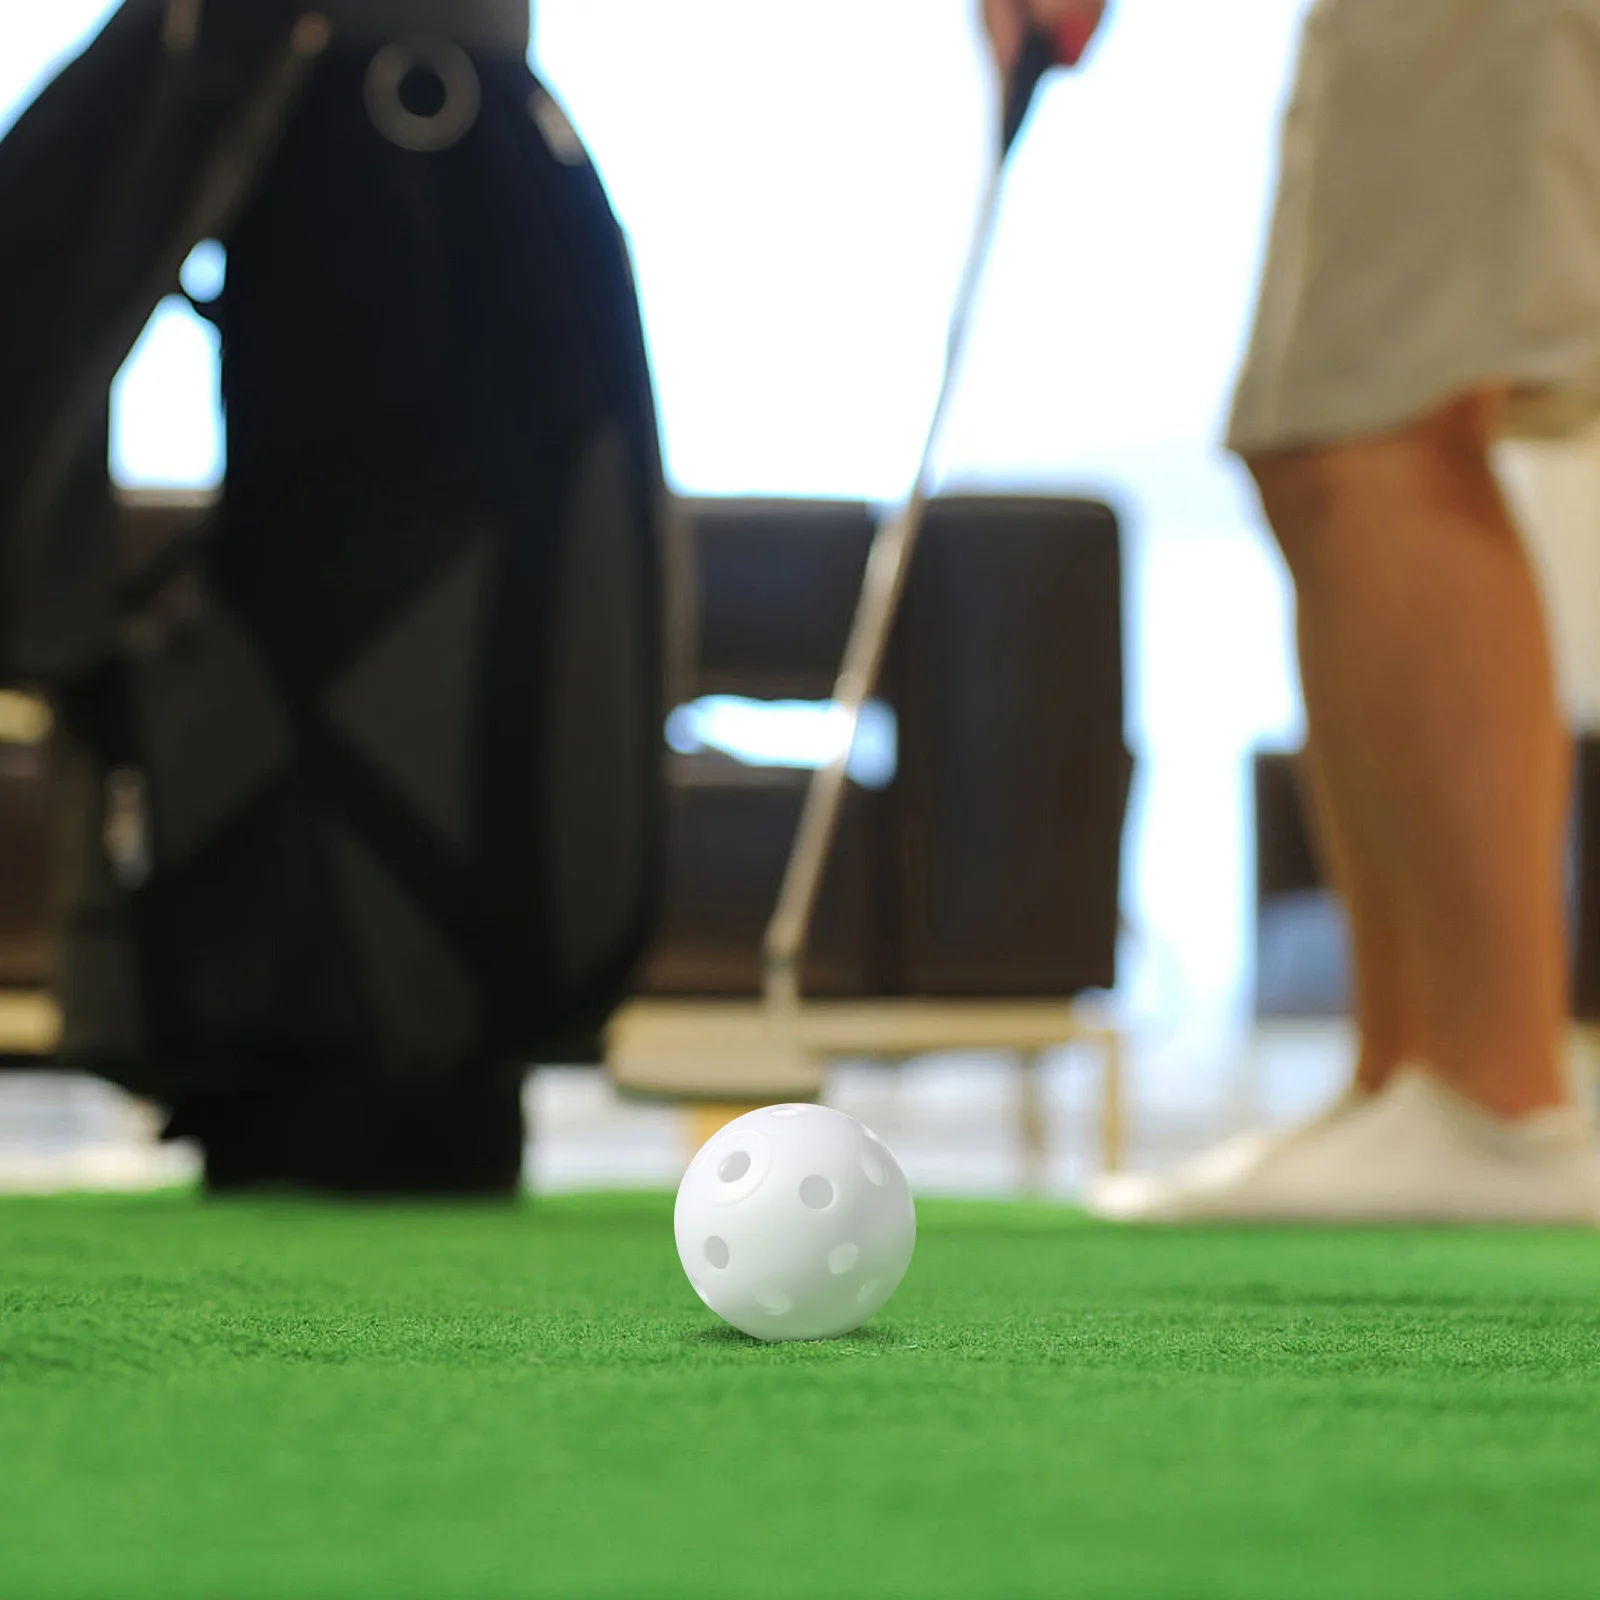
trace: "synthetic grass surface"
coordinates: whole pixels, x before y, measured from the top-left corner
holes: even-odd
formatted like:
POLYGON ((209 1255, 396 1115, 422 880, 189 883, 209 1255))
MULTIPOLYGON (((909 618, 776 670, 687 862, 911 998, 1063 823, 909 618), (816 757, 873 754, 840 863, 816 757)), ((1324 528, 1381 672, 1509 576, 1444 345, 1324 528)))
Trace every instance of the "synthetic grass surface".
POLYGON ((828 1345, 763 1346, 720 1328, 680 1276, 665 1197, 568 1199, 509 1210, 341 1209, 170 1198, 0 1202, 0 1594, 4 1600, 491 1597, 1165 1596, 1526 1597, 1600 1593, 1600 1235, 1439 1232, 1118 1232, 1045 1207, 923 1204, 918 1255, 902 1292, 865 1332, 828 1345))

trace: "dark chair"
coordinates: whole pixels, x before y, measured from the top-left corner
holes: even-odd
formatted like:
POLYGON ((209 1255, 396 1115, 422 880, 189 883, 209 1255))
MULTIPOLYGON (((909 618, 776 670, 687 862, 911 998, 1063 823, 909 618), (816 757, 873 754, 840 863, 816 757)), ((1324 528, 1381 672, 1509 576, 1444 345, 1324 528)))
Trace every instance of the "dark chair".
MULTIPOLYGON (((814 1056, 903 1057, 932 1048, 1016 1048, 1030 1061, 1049 1046, 1088 1035, 1108 1051, 1107 1146, 1119 1142, 1114 1029, 1074 1001, 1114 982, 1121 838, 1132 763, 1123 741, 1122 601, 1119 528, 1105 505, 1056 497, 950 496, 931 505, 879 689, 898 721, 898 772, 883 791, 851 790, 824 886, 806 971, 806 1044, 814 1056)), ((628 1091, 733 1101, 788 1092, 751 1066, 759 1044, 760 943, 792 844, 808 772, 745 768, 722 757, 695 756, 676 766, 667 912, 636 1003, 612 1027, 611 1074, 628 1091)), ((875 522, 863 505, 750 500, 688 503, 700 642, 694 693, 822 700, 832 693, 875 522)), ((1031 1080, 1024 1107, 1025 1143, 1033 1150, 1040 1138, 1031 1080)))
MULTIPOLYGON (((1067 997, 1114 982, 1120 842, 1132 764, 1123 742, 1120 548, 1115 518, 1103 505, 1059 498, 942 498, 931 507, 880 687, 898 722, 898 774, 881 794, 852 787, 825 886, 807 973, 807 992, 820 996, 1067 997)), ((699 586, 699 659, 691 678, 696 693, 820 701, 831 694, 875 524, 862 504, 701 500, 686 507, 699 586)), ((775 901, 809 775, 797 769, 745 767, 720 755, 683 757, 674 765, 672 850, 665 922, 642 984, 646 993, 754 997, 760 990, 760 938, 775 901)))
POLYGON ((1256 751, 1252 762, 1255 829, 1254 922, 1254 1012, 1257 1019, 1341 1017, 1349 1013, 1350 965, 1345 919, 1340 903, 1324 879, 1307 823, 1297 774, 1298 752, 1256 751))
MULTIPOLYGON (((59 872, 72 846, 66 830, 80 830, 84 820, 82 775, 64 749, 51 742, 49 712, 39 701, 13 694, 2 697, 12 714, 0 720, 0 1070, 53 1068, 64 1028, 55 990, 64 987, 103 998, 124 996, 125 984, 107 982, 111 971, 125 964, 127 951, 114 948, 121 937, 95 905, 73 904, 59 872), (60 921, 68 915, 77 918, 71 961, 60 947, 60 921)), ((123 577, 136 579, 198 530, 214 498, 201 492, 131 492, 121 497, 123 577)), ((94 1005, 70 1006, 72 1033, 64 1045, 76 1061, 91 1062, 120 1048, 128 1019, 118 1005, 116 1017, 96 1015, 94 1005)))
POLYGON ((51 808, 46 776, 45 747, 37 740, 0 735, 0 990, 37 990, 49 987, 53 974, 53 952, 48 931, 51 918, 51 879, 48 843, 51 830, 51 808))
POLYGON ((52 839, 55 815, 45 745, 49 718, 44 705, 19 694, 0 695, 0 1068, 30 1069, 46 1065, 59 1033, 59 1020, 50 992, 54 979, 52 839))

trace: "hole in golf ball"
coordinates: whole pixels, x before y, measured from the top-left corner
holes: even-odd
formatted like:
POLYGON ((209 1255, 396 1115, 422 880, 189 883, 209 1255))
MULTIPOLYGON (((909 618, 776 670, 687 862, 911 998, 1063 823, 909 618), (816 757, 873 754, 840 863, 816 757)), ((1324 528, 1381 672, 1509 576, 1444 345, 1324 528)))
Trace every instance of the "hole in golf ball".
POLYGON ((828 1254, 828 1266, 831 1273, 841 1275, 851 1270, 859 1259, 859 1248, 854 1242, 845 1242, 834 1247, 828 1254))
POLYGON ((714 1268, 721 1269, 726 1267, 730 1258, 729 1247, 723 1239, 717 1236, 711 1236, 706 1239, 704 1246, 704 1253, 707 1260, 714 1268))
POLYGON ((719 1177, 723 1183, 732 1183, 743 1177, 750 1170, 751 1158, 747 1152, 740 1150, 731 1153, 724 1157, 718 1168, 719 1177))
POLYGON ((828 1179, 819 1175, 811 1175, 802 1180, 799 1191, 803 1204, 811 1209, 818 1210, 826 1209, 834 1200, 834 1187, 828 1179))
POLYGON ((779 1117, 792 1117, 800 1115, 807 1107, 800 1105, 782 1105, 773 1109, 772 1115, 779 1117))
POLYGON ((779 1289, 769 1287, 759 1290, 755 1297, 760 1307, 772 1315, 783 1315, 791 1309, 792 1302, 789 1296, 779 1289))
POLYGON ((886 1173, 881 1163, 872 1154, 864 1154, 862 1158, 862 1168, 865 1175, 871 1184, 881 1187, 886 1183, 886 1173))
POLYGON ((863 1284, 857 1295, 858 1304, 865 1305, 875 1298, 879 1290, 880 1280, 876 1278, 872 1278, 863 1284))

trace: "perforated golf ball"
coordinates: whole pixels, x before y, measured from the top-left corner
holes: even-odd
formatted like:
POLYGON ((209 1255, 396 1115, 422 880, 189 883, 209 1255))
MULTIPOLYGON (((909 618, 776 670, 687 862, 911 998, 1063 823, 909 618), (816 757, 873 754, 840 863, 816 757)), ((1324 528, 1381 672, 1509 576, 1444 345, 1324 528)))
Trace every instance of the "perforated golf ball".
POLYGON ((675 1211, 675 1236, 680 1259, 694 1289, 712 1311, 739 1330, 765 1341, 825 1339, 847 1334, 880 1309, 897 1289, 910 1263, 915 1243, 915 1213, 909 1186, 897 1161, 879 1138, 856 1119, 834 1109, 813 1105, 776 1105, 743 1115, 722 1128, 696 1154, 679 1186, 675 1211))

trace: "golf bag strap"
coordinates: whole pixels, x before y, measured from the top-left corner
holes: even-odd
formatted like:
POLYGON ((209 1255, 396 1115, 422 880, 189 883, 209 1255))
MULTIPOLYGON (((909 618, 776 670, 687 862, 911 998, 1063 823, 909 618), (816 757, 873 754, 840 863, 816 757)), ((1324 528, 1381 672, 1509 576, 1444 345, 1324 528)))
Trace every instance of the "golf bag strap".
MULTIPOLYGON (((176 15, 186 0, 168 0, 162 35, 166 59, 140 125, 129 129, 119 174, 69 296, 74 326, 92 331, 64 365, 61 389, 46 402, 46 422, 17 498, 13 543, 3 576, 22 613, 51 587, 51 534, 111 384, 158 302, 176 285, 183 262, 197 240, 223 234, 270 163, 315 62, 328 45, 329 26, 317 12, 286 16, 283 39, 258 70, 252 89, 197 173, 171 225, 153 249, 140 248, 141 201, 159 184, 161 163, 186 113, 195 76, 206 68, 176 15), (128 261, 140 263, 130 276, 128 261)), ((47 681, 52 674, 50 643, 32 638, 26 624, 13 622, 3 659, 30 681, 47 681)))

